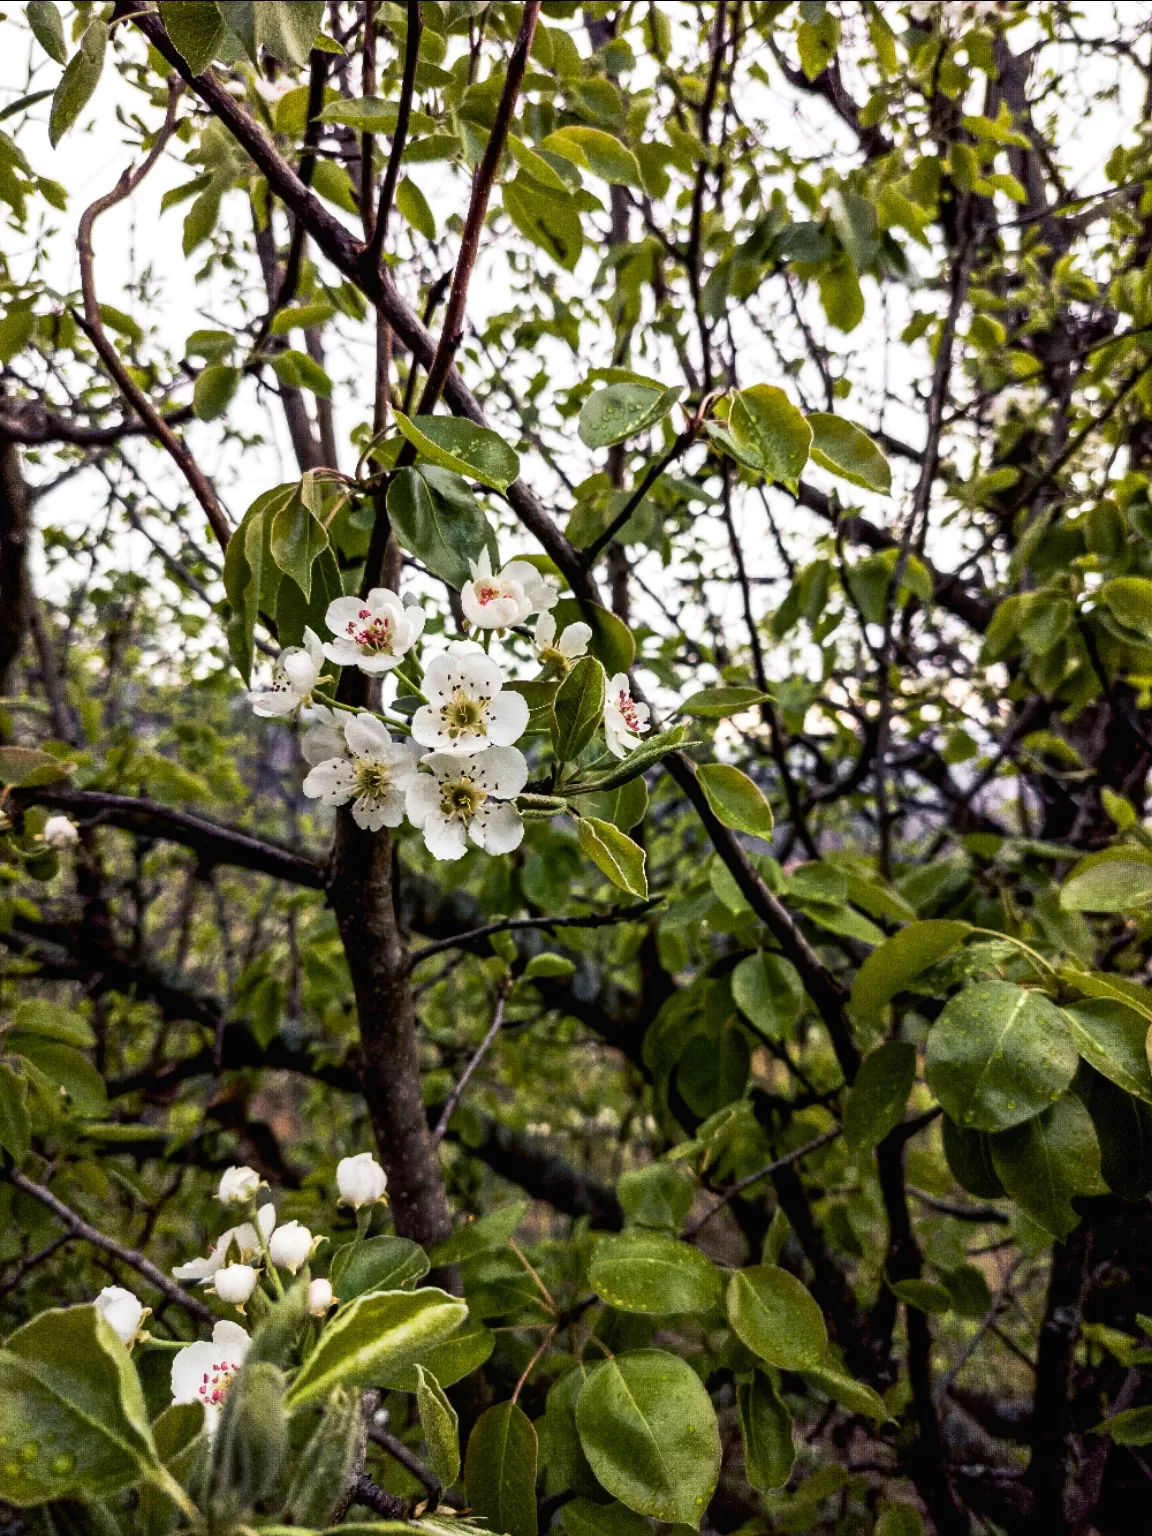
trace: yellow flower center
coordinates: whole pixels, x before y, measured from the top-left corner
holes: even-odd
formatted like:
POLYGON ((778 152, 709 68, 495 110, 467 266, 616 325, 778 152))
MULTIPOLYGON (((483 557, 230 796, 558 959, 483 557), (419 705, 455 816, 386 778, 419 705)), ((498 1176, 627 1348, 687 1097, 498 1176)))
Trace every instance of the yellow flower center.
POLYGON ((391 779, 390 770, 387 765, 374 761, 360 759, 356 766, 356 787, 358 795, 366 795, 372 797, 384 797, 391 787, 391 779))
POLYGON ((441 717, 446 734, 453 740, 469 734, 486 735, 486 713, 490 700, 486 697, 471 696, 462 688, 457 688, 448 702, 441 707, 441 717))
POLYGON ((441 797, 440 806, 441 812, 447 819, 459 819, 466 823, 470 821, 488 797, 487 792, 478 786, 469 777, 465 776, 457 780, 444 783, 441 787, 441 797))

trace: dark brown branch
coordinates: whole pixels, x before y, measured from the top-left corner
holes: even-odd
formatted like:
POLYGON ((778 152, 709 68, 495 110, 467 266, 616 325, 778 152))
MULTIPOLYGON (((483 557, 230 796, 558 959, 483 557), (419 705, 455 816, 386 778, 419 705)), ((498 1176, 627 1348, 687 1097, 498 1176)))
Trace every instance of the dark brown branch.
MULTIPOLYGON (((407 6, 407 32, 404 69, 398 105, 397 120, 371 237, 366 254, 367 261, 378 268, 381 262, 402 159, 408 136, 423 22, 422 7, 410 0, 407 6)), ((372 10, 369 6, 365 26, 372 24, 372 10)), ((371 208, 366 206, 365 217, 371 218, 371 208)))
POLYGON ((717 1204, 685 1229, 682 1235, 686 1239, 692 1237, 716 1216, 728 1203, 754 1184, 777 1173, 832 1142, 842 1134, 842 1128, 837 1126, 748 1175, 727 1188, 720 1195, 717 1204))
MULTIPOLYGON (((55 413, 36 401, 0 397, 0 436, 13 442, 28 446, 50 443, 60 443, 81 447, 96 448, 113 446, 126 437, 140 435, 151 430, 145 423, 132 419, 125 419, 103 427, 87 426, 55 413)), ((193 419, 192 406, 182 406, 160 418, 171 428, 193 419)))
POLYGON ((611 543, 640 506, 648 492, 669 466, 683 454, 696 438, 696 428, 695 424, 678 435, 671 447, 662 457, 651 465, 621 511, 612 521, 583 552, 581 558, 585 567, 590 568, 604 548, 611 543))

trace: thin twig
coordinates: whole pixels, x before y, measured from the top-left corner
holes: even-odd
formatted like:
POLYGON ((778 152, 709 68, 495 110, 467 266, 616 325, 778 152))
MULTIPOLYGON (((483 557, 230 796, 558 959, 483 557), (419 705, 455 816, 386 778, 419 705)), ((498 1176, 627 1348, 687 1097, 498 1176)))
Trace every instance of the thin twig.
POLYGON ((466 1088, 503 1025, 506 1003, 515 981, 514 977, 509 975, 502 984, 488 1029, 446 1101, 436 1126, 431 1135, 431 1145, 434 1150, 444 1138, 451 1120, 466 1088))
POLYGON ((693 1236, 716 1216, 720 1210, 750 1186, 791 1165, 838 1138, 842 1133, 842 1127, 836 1126, 811 1141, 773 1161, 759 1170, 743 1178, 723 1191, 716 1205, 684 1230, 682 1236, 687 1239, 693 1236))
MULTIPOLYGON (((404 70, 397 112, 397 120, 367 256, 374 267, 378 267, 382 257, 388 224, 409 129, 423 22, 422 7, 410 0, 407 6, 407 33, 404 70)), ((371 216, 370 207, 366 212, 366 218, 371 216)))
POLYGON ((581 558, 586 568, 592 566, 602 550, 608 545, 631 518, 640 505, 650 489, 670 465, 683 454, 696 438, 698 427, 694 424, 680 434, 663 457, 652 464, 622 510, 592 543, 583 552, 581 558))
POLYGON ((636 919, 658 906, 663 898, 655 898, 610 912, 563 917, 549 916, 500 920, 423 946, 410 957, 409 969, 428 957, 450 950, 469 947, 496 933, 538 929, 569 928, 593 929, 636 919))

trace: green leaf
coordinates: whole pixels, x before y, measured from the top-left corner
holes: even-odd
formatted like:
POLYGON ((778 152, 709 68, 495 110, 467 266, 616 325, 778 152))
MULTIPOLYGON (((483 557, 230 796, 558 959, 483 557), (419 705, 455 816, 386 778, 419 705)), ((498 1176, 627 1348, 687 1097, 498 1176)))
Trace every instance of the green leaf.
POLYGON ((726 826, 767 840, 771 839, 774 824, 771 808, 758 786, 738 768, 726 764, 708 763, 699 767, 698 776, 710 807, 719 820, 726 826))
MULTIPOLYGON (((151 1425, 158 1458, 178 1483, 185 1484, 205 1446, 203 1406, 199 1403, 171 1404, 151 1425)), ((178 1519, 178 1508, 165 1491, 153 1484, 148 1484, 138 1490, 140 1527, 144 1536, 170 1536, 178 1519)))
POLYGON ((438 1267, 461 1262, 487 1252, 503 1248, 527 1214, 531 1202, 521 1199, 492 1211, 474 1221, 467 1222, 449 1237, 430 1251, 431 1262, 438 1267))
POLYGON ((330 1269, 335 1294, 340 1302, 347 1302, 370 1291, 409 1289, 427 1274, 430 1266, 428 1257, 415 1242, 392 1235, 386 1235, 344 1245, 333 1253, 330 1269))
POLYGON ((581 441, 588 447, 595 449, 620 443, 659 422, 671 411, 683 393, 682 388, 663 389, 632 382, 613 383, 588 397, 580 413, 578 430, 581 441))
POLYGON ((212 421, 223 415, 235 395, 242 377, 242 369, 224 364, 213 364, 204 368, 196 379, 193 392, 193 408, 198 418, 204 421, 212 421))
POLYGON ((489 1408, 478 1418, 469 1438, 465 1467, 465 1484, 469 1502, 478 1517, 486 1520, 490 1529, 505 1536, 537 1536, 536 1481, 538 1446, 536 1430, 522 1409, 510 1401, 489 1408))
POLYGON ((911 1278, 890 1283, 890 1287, 894 1294, 907 1305, 930 1314, 941 1315, 949 1311, 952 1305, 951 1294, 945 1286, 928 1280, 917 1278, 911 1278))
POLYGON ((635 640, 629 628, 614 614, 595 603, 563 597, 552 610, 559 632, 569 624, 578 621, 586 622, 593 630, 588 650, 603 664, 609 677, 630 671, 636 654, 635 640))
POLYGON ((187 64, 192 75, 201 75, 215 57, 225 38, 227 29, 216 5, 209 0, 167 0, 159 12, 170 41, 187 64))
POLYGON ((291 306, 277 313, 272 323, 271 335, 288 335, 292 329, 309 329, 321 326, 333 317, 335 311, 332 306, 325 301, 291 306))
POLYGON ((802 1373, 807 1382, 850 1411, 878 1422, 888 1420, 890 1415, 884 1401, 874 1389, 850 1376, 830 1359, 819 1367, 805 1369, 802 1373))
POLYGON ((73 1047, 38 1035, 9 1030, 2 1036, 4 1049, 11 1054, 19 1055, 32 1069, 32 1081, 46 1101, 58 1104, 62 1092, 67 1094, 75 1113, 83 1117, 92 1117, 102 1115, 107 1109, 106 1087, 101 1075, 88 1059, 73 1047))
MULTIPOLYGON (((327 201, 347 212, 354 214, 358 212, 358 198, 350 176, 345 168, 331 160, 321 158, 316 161, 313 172, 313 190, 327 201)), ((326 394, 332 392, 329 384, 326 394)))
POLYGON ((58 759, 51 754, 36 748, 0 745, 0 784, 18 787, 36 787, 57 782, 69 776, 75 766, 58 759))
POLYGON ((519 474, 519 457, 497 434, 463 419, 444 416, 420 416, 410 419, 397 410, 394 417, 401 433, 428 462, 477 481, 503 493, 519 474))
POLYGON ((580 817, 578 825, 579 847, 614 885, 639 898, 647 897, 648 887, 645 869, 646 853, 642 848, 612 824, 593 817, 580 817))
POLYGON ((1146 1046, 1149 1022, 1136 1011, 1117 1001, 1106 999, 1098 999, 1066 1007, 1063 1011, 1070 1024, 1073 1039, 1081 1057, 1100 1073, 1131 1095, 1152 1105, 1152 1078, 1146 1046))
POLYGON ((17 1073, 7 1064, 0 1062, 0 1145, 18 1165, 28 1156, 31 1143, 31 1125, 26 1103, 28 1085, 26 1077, 17 1073))
POLYGON ((891 471, 887 459, 863 430, 845 419, 826 413, 812 413, 806 417, 813 433, 811 458, 824 469, 852 483, 882 494, 889 494, 891 487, 891 471))
POLYGON ((679 1230, 692 1205, 696 1187, 694 1180, 687 1170, 675 1163, 658 1161, 623 1173, 617 1183, 617 1193, 628 1224, 653 1229, 679 1230))
POLYGON ((1124 912, 1146 906, 1152 901, 1152 862, 1109 860, 1095 864, 1079 873, 1075 872, 1060 890, 1060 906, 1065 910, 1104 913, 1124 912))
MULTIPOLYGON (((495 1334, 478 1319, 471 1317, 443 1343, 426 1352, 422 1357, 421 1364, 446 1388, 475 1371, 491 1357, 495 1343, 495 1334)), ((415 1392, 418 1378, 415 1366, 410 1366, 401 1371, 382 1378, 381 1385, 389 1390, 415 1392)))
POLYGON ((295 1456, 291 1482, 285 1506, 286 1518, 299 1527, 321 1529, 328 1526, 346 1498, 357 1460, 361 1430, 360 1393, 344 1387, 336 1387, 327 1400, 320 1423, 300 1453, 295 1456))
POLYGON ((733 400, 728 421, 729 431, 738 449, 772 482, 794 487, 808 460, 813 435, 812 428, 783 390, 771 385, 755 385, 738 393, 733 400))
POLYGON ((880 1506, 874 1536, 924 1536, 924 1526, 919 1511, 913 1506, 904 1502, 883 1500, 880 1506))
POLYGON ((289 348, 274 354, 268 359, 281 384, 289 388, 305 389, 322 398, 329 398, 332 393, 332 382, 324 369, 308 353, 289 348))
POLYGON ((709 1311, 719 1298, 721 1286, 719 1272, 703 1252, 671 1237, 656 1233, 632 1233, 601 1238, 594 1252, 589 1271, 589 1284, 608 1304, 620 1311, 660 1316, 709 1311))
POLYGON ((300 67, 306 65, 324 14, 323 0, 292 0, 288 3, 267 4, 265 0, 218 0, 220 11, 231 30, 240 40, 254 63, 258 62, 259 49, 263 48, 279 60, 300 67))
POLYGON ((757 1369, 751 1379, 738 1382, 737 1403, 744 1445, 745 1475, 753 1487, 765 1492, 782 1487, 790 1477, 795 1458, 792 1416, 770 1377, 757 1369))
POLYGON ((642 778, 636 776, 624 784, 610 791, 589 794, 583 802, 581 809, 583 813, 611 823, 623 832, 628 832, 642 821, 647 813, 649 800, 647 786, 642 778))
POLYGON ((68 61, 68 49, 63 24, 58 5, 52 0, 28 0, 25 12, 30 29, 44 50, 54 62, 65 66, 68 61))
POLYGON ((606 678, 603 666, 593 656, 583 656, 575 662, 557 690, 553 708, 552 745, 558 762, 565 763, 574 760, 592 740, 600 726, 604 711, 606 678))
POLYGON ((374 97, 342 98, 328 103, 318 115, 319 122, 341 124, 353 128, 359 133, 394 134, 397 123, 397 102, 374 97))
POLYGON ((957 1182, 966 1192, 983 1199, 1003 1198, 1005 1192, 992 1161, 990 1137, 986 1133, 961 1128, 945 1114, 943 1118, 942 1137, 946 1160, 950 1171, 957 1182))
POLYGON ((737 1271, 732 1277, 726 1294, 729 1321, 738 1338, 759 1358, 782 1369, 799 1370, 815 1369, 827 1363, 828 1343, 826 1328, 820 1307, 803 1284, 787 1271, 773 1265, 760 1265, 737 1271))
POLYGON ((888 1041, 866 1056, 847 1097, 844 1113, 844 1136, 849 1145, 856 1149, 873 1147, 901 1121, 906 1103, 915 1081, 917 1058, 916 1047, 907 1042, 888 1041))
POLYGON ((328 537, 324 526, 305 503, 304 495, 299 494, 294 496, 274 514, 271 525, 270 552, 277 567, 294 581, 306 600, 310 597, 313 566, 328 546, 328 537))
POLYGON ((839 45, 841 34, 841 24, 838 17, 830 10, 824 9, 818 21, 803 20, 797 30, 797 46, 803 72, 809 81, 813 81, 828 67, 839 45))
POLYGON ((578 1497, 563 1504, 560 1513, 560 1524, 565 1536, 651 1536, 651 1526, 647 1520, 618 1501, 605 1504, 588 1498, 578 1497))
POLYGON ((614 136, 600 129, 573 124, 557 130, 540 142, 539 149, 557 154, 608 182, 643 189, 643 182, 638 162, 634 154, 614 136))
POLYGON ((781 955, 767 951, 759 951, 739 962, 732 972, 731 985, 733 999, 742 1013, 761 1035, 770 1040, 777 1041, 785 1039, 800 1014, 804 1001, 804 990, 794 966, 781 955))
POLYGON ((1079 1058, 1069 1022, 1061 1010, 1042 995, 1008 983, 989 981, 972 985, 948 1002, 930 1031, 926 1055, 926 1081, 946 1112, 961 1126, 977 1130, 1004 1131, 1037 1115, 1068 1089, 1079 1058))
POLYGON ((478 503, 458 476, 426 463, 421 470, 406 468, 397 472, 388 490, 387 508, 399 542, 435 574, 459 589, 470 579, 470 562, 478 560, 487 543, 488 525, 478 503))
POLYGON ((419 1416, 427 1448, 429 1466, 444 1487, 451 1487, 458 1479, 460 1472, 459 1432, 457 1415, 435 1376, 418 1364, 415 1368, 418 1380, 416 1393, 419 1416))
POLYGON ((77 51, 67 65, 53 96, 49 125, 49 136, 52 147, 57 147, 64 134, 70 129, 91 98, 101 77, 109 33, 106 23, 98 19, 91 22, 84 33, 77 51))
POLYGON ((428 240, 433 242, 436 238, 436 222, 430 206, 422 190, 406 176, 400 182, 396 189, 395 198, 396 207, 408 224, 428 240))
POLYGON ((576 1420, 584 1452, 598 1480, 608 1492, 636 1513, 697 1529, 717 1484, 721 1461, 720 1437, 713 1405, 699 1377, 684 1360, 660 1350, 644 1350, 607 1359, 590 1370, 576 1401, 576 1420))
POLYGON ((1097 591, 1096 597, 1104 603, 1117 622, 1148 640, 1152 638, 1152 579, 1135 576, 1123 576, 1105 582, 1097 591))
POLYGON ((726 718, 771 700, 772 695, 756 688, 746 687, 717 687, 701 690, 692 694, 684 703, 678 706, 677 713, 699 718, 726 718))
POLYGON ((578 210, 570 195, 562 198, 552 190, 543 187, 522 172, 516 179, 503 185, 502 198, 504 209, 515 226, 526 238, 547 252, 563 270, 573 271, 583 250, 584 236, 578 210))
POLYGON ((604 1491, 596 1479, 584 1453, 575 1419, 575 1409, 578 1396, 587 1378, 589 1367, 580 1363, 573 1368, 562 1372, 548 1392, 545 1413, 538 1423, 541 1439, 541 1453, 546 1491, 551 1494, 572 1491, 591 1498, 602 1499, 604 1491))
POLYGON ((370 1386, 418 1361, 460 1326, 468 1314, 464 1303, 440 1289, 426 1288, 416 1291, 369 1292, 342 1308, 326 1326, 318 1344, 304 1361, 287 1397, 291 1409, 324 1400, 335 1385, 370 1386))
POLYGON ((1118 1444, 1141 1447, 1152 1444, 1152 1406, 1141 1406, 1111 1415, 1092 1427, 1090 1433, 1107 1435, 1118 1444))
POLYGON ((279 1485, 290 1449, 290 1432, 285 1408, 285 1379, 282 1372, 267 1360, 248 1360, 231 1383, 212 1440, 206 1484, 200 1498, 207 1511, 210 1526, 224 1529, 271 1495, 279 1485))
POLYGON ((605 793, 629 783, 656 764, 669 753, 691 744, 687 739, 687 727, 678 726, 651 737, 609 769, 564 786, 564 793, 568 796, 605 793))
POLYGON ((971 928, 965 922, 945 920, 930 920, 910 924, 888 939, 865 959, 853 983, 851 997, 853 1011, 862 1022, 876 1022, 885 1005, 917 976, 960 947, 971 928))
POLYGON ((1146 1103, 1126 1092, 1088 1065, 1083 1065, 1075 1080, 1074 1091, 1091 1116, 1099 1146, 1101 1177, 1108 1188, 1126 1200, 1141 1200, 1152 1191, 1152 1109, 1146 1103))
POLYGON ((991 1138, 991 1151, 995 1170, 1011 1198, 1036 1224, 1063 1242, 1081 1219, 1071 1202, 1074 1195, 1102 1193, 1099 1149, 1091 1118, 1079 1100, 1069 1094, 1034 1119, 991 1138))
POLYGON ((0 1441, 9 1451, 0 1460, 0 1497, 20 1507, 76 1496, 100 1499, 161 1472, 147 1419, 142 1391, 130 1354, 92 1305, 46 1311, 13 1333, 0 1355, 0 1441), (33 1455, 22 1454, 23 1446, 36 1444, 33 1455))

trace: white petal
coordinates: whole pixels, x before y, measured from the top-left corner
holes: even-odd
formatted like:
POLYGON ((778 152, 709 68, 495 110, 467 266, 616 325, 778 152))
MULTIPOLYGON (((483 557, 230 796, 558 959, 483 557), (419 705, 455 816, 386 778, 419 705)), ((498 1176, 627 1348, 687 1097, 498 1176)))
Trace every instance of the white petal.
POLYGON ((412 738, 421 745, 432 748, 447 745, 449 739, 441 734, 441 717, 438 709, 430 705, 425 705, 416 710, 411 721, 412 738))
POLYGON ((404 605, 404 616, 408 630, 406 648, 410 648, 422 635, 425 627, 427 615, 422 607, 414 605, 404 605))
POLYGON ((176 1353, 173 1358, 170 1379, 173 1401, 177 1404, 191 1403, 199 1400, 199 1390, 205 1375, 218 1361, 216 1344, 201 1340, 192 1344, 176 1353))
POLYGON ((291 714, 298 706, 300 701, 299 696, 289 688, 271 690, 266 692, 250 692, 248 698, 256 715, 265 718, 275 718, 291 714))
POLYGON ((403 609, 402 598, 394 590, 387 588, 374 588, 369 591, 365 606, 367 606, 373 614, 385 612, 390 608, 395 609, 403 609))
POLYGON ((477 785, 499 799, 510 799, 519 794, 527 782, 528 766, 524 755, 513 746, 497 746, 483 753, 476 754, 463 763, 458 763, 456 773, 467 772, 477 785))
MULTIPOLYGON (((552 646, 556 633, 556 619, 550 612, 545 611, 540 614, 537 621, 534 638, 537 648, 542 649, 552 646)), ((563 634, 568 634, 573 626, 569 627, 563 634)))
POLYGON ((318 674, 323 660, 323 644, 320 638, 310 627, 306 627, 304 633, 304 647, 312 661, 318 674))
POLYGON ((301 648, 293 648, 282 655, 280 662, 284 675, 293 691, 301 697, 310 693, 317 679, 317 669, 310 655, 301 648))
POLYGON ((345 741, 342 729, 326 724, 317 724, 310 727, 305 733, 301 743, 301 753, 307 763, 314 767, 331 759, 338 759, 345 755, 346 750, 345 741))
POLYGON ((357 825, 367 830, 377 831, 384 827, 397 827, 403 822, 405 803, 403 792, 391 787, 384 795, 361 795, 352 807, 352 816, 357 825))
POLYGON ((337 637, 334 641, 327 643, 323 646, 324 657, 342 667, 355 665, 359 662, 361 653, 359 648, 353 641, 346 637, 337 637))
POLYGON ((430 752, 422 757, 420 761, 431 770, 440 784, 458 776, 461 770, 459 758, 443 752, 430 752))
POLYGON ((345 739, 349 748, 355 755, 375 759, 388 751, 393 742, 385 726, 370 713, 361 713, 350 717, 345 729, 345 739))
MULTIPOLYGON (((343 596, 335 599, 330 603, 325 616, 325 623, 335 636, 345 636, 348 624, 356 624, 365 605, 357 596, 343 596)), ((326 646, 325 655, 330 654, 326 646)))
POLYGON ((251 1340, 245 1329, 234 1321, 220 1320, 214 1325, 212 1345, 218 1349, 223 1349, 229 1362, 236 1365, 242 1363, 248 1351, 251 1340))
POLYGON ((206 1258, 196 1258, 173 1268, 172 1273, 177 1280, 186 1281, 201 1281, 210 1278, 220 1266, 211 1256, 206 1258))
POLYGON ((524 825, 521 817, 515 806, 506 802, 483 805, 477 813, 470 828, 472 839, 492 855, 509 853, 519 846, 524 836, 524 825))
MULTIPOLYGON (((558 648, 562 654, 570 660, 585 654, 592 635, 592 628, 582 621, 566 626, 559 639, 558 648)), ((554 627, 555 622, 550 613, 541 614, 541 622, 545 618, 551 619, 554 627)))
POLYGON ((317 764, 306 777, 302 787, 306 797, 320 799, 323 804, 334 806, 346 803, 355 792, 356 776, 354 765, 346 758, 334 758, 317 764))
POLYGON ((450 642, 446 648, 446 653, 455 656, 485 654, 482 646, 471 640, 465 639, 450 642))
POLYGON ((467 849, 463 825, 458 819, 448 819, 441 814, 438 807, 428 816, 423 825, 424 839, 430 853, 439 860, 456 860, 464 856, 467 849))
POLYGON ((402 655, 394 654, 374 653, 376 654, 359 654, 356 664, 362 672, 369 676, 382 675, 390 671, 399 665, 402 659, 402 655))
POLYGON ((406 807, 408 818, 414 827, 422 827, 427 817, 438 809, 440 794, 439 783, 432 774, 418 774, 407 787, 406 796, 406 807))
POLYGON ((488 737, 494 746, 510 746, 522 736, 527 727, 529 719, 529 708, 524 696, 513 692, 501 692, 492 699, 487 711, 488 721, 488 737))

